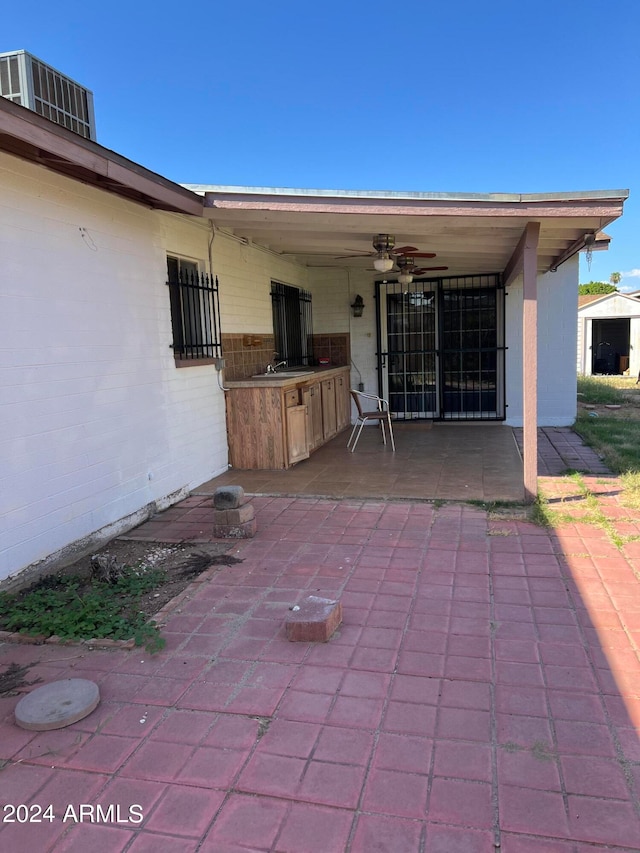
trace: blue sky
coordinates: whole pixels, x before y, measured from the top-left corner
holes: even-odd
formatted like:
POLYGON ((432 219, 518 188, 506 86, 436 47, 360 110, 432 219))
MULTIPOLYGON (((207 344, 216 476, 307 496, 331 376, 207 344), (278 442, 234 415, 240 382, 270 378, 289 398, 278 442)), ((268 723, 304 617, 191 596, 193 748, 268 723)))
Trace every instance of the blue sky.
POLYGON ((608 280, 611 271, 623 272, 622 289, 640 290, 640 4, 633 0, 544 0, 523 4, 508 0, 390 3, 325 0, 321 5, 289 0, 229 2, 146 3, 116 0, 106 3, 34 2, 3 11, 0 51, 26 49, 93 90, 99 143, 177 182, 340 189, 364 189, 448 192, 555 192, 575 190, 630 189, 623 218, 608 229, 613 239, 610 251, 595 253, 590 272, 583 260, 580 280, 608 280))

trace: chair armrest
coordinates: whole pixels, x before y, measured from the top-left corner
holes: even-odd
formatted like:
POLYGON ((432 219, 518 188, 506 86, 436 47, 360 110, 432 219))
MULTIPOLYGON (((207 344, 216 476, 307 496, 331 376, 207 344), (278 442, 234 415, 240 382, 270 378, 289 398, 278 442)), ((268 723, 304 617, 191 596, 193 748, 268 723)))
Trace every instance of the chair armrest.
POLYGON ((368 394, 361 392, 357 392, 359 396, 364 398, 373 400, 377 402, 377 406, 379 411, 384 411, 389 409, 389 405, 388 401, 375 395, 368 394))

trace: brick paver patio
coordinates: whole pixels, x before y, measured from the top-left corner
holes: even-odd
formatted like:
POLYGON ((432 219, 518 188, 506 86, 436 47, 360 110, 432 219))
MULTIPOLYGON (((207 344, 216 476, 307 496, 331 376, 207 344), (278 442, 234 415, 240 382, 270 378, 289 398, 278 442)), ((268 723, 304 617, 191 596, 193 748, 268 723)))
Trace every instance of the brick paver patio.
MULTIPOLYGON (((551 532, 521 520, 493 518, 474 506, 362 500, 256 497, 257 537, 233 547, 242 562, 219 570, 209 582, 198 584, 166 623, 167 648, 153 657, 142 651, 90 651, 77 647, 1 645, 0 665, 35 663, 29 678, 88 677, 99 683, 103 701, 93 715, 67 728, 43 734, 25 731, 12 724, 17 697, 0 700, 0 803, 53 806, 54 820, 6 823, 0 828, 0 850, 173 852, 392 853, 578 853, 582 851, 637 851, 640 847, 640 602, 638 573, 640 541, 631 540, 619 551, 600 528, 577 522, 551 532), (283 624, 288 608, 310 593, 342 597, 345 624, 328 644, 287 643, 283 624), (120 807, 104 822, 78 821, 80 804, 120 807)), ((207 538, 211 499, 197 495, 133 533, 142 538, 207 538)), ((640 526, 620 505, 616 479, 591 476, 589 485, 600 493, 608 515, 626 536, 640 535, 640 526)), ((574 498, 560 482, 547 477, 544 486, 558 497, 574 498)))

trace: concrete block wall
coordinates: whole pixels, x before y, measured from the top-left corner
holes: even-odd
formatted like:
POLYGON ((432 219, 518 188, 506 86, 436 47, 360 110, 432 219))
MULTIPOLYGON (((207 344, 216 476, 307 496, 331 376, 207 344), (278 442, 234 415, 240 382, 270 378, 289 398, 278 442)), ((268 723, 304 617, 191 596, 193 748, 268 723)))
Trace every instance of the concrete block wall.
MULTIPOLYGON (((538 423, 542 426, 568 426, 575 421, 577 409, 575 358, 577 343, 577 329, 576 320, 577 302, 578 260, 576 256, 563 264, 556 272, 538 276, 538 423)), ((506 423, 513 426, 522 426, 522 318, 523 298, 521 276, 509 286, 505 302, 506 330, 506 400, 508 404, 506 423)))
POLYGON ((213 366, 176 369, 170 344, 172 339, 166 272, 166 249, 198 258, 206 257, 207 230, 192 222, 179 237, 170 237, 177 218, 151 211, 7 155, 0 155, 0 275, 3 291, 0 333, 4 355, 0 384, 0 580, 108 527, 112 531, 155 501, 159 506, 227 467, 223 393, 218 389, 213 366))
POLYGON ((273 333, 273 324, 271 302, 271 280, 298 287, 308 288, 307 270, 299 265, 265 249, 246 243, 221 231, 216 231, 212 246, 213 267, 220 281, 220 300, 222 327, 225 333, 240 333, 269 335, 273 333))
POLYGON ((350 292, 350 274, 346 269, 334 268, 309 268, 308 273, 308 288, 312 294, 312 305, 314 334, 349 333, 351 312, 349 307, 353 299, 350 292))
MULTIPOLYGON (((207 220, 154 211, 4 154, 0 157, 0 276, 3 282, 3 309, 0 313, 0 335, 4 353, 0 385, 0 580, 33 564, 131 527, 155 506, 166 506, 203 482, 226 470, 228 461, 224 397, 214 365, 175 366, 166 267, 167 253, 196 261, 208 271, 211 229, 207 220)), ((227 332, 272 333, 270 280, 308 287, 305 269, 218 231, 211 246, 214 273, 219 277, 222 328, 227 332)))

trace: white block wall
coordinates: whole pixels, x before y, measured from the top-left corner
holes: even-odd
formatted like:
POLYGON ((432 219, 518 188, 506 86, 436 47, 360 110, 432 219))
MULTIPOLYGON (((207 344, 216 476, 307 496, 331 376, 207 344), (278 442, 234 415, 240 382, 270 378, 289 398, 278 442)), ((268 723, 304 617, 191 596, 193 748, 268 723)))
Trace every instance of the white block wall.
POLYGON ((222 395, 213 388, 211 372, 175 371, 170 345, 170 319, 167 311, 162 231, 159 218, 142 207, 129 204, 5 155, 0 156, 0 272, 2 282, 0 398, 0 579, 200 478, 199 463, 211 474, 225 467, 224 446, 214 451, 215 442, 199 428, 199 417, 207 417, 215 431, 223 416, 222 395), (206 396, 196 394, 206 384, 210 390, 206 396))
MULTIPOLYGON (((207 270, 211 230, 208 221, 150 210, 7 155, 0 155, 0 278, 2 285, 0 340, 3 356, 0 372, 0 580, 104 530, 119 532, 152 502, 164 506, 227 469, 228 458, 224 400, 215 368, 210 365, 176 368, 173 357, 169 296, 166 284, 166 254, 175 254, 197 261, 207 270)), ((272 332, 270 280, 307 287, 306 269, 218 232, 212 244, 213 268, 219 279, 222 327, 225 332, 272 332)))
MULTIPOLYGON (((574 422, 577 410, 575 356, 577 341, 577 328, 575 320, 577 307, 578 261, 576 256, 563 264, 556 272, 539 276, 537 281, 538 299, 538 422, 540 426, 568 426, 574 422)), ((522 316, 523 302, 522 279, 518 278, 507 290, 505 313, 506 320, 506 400, 508 405, 506 423, 512 426, 521 426, 523 421, 522 406, 522 316)))
POLYGON ((212 245, 213 268, 219 279, 220 287, 220 302, 223 333, 273 334, 271 296, 271 280, 306 289, 309 285, 306 269, 263 248, 249 244, 222 231, 216 231, 212 245))
MULTIPOLYGON (((367 393, 378 394, 378 383, 376 365, 376 313, 374 295, 374 279, 371 274, 361 271, 335 269, 309 270, 309 287, 313 296, 313 316, 314 334, 349 333, 351 348, 351 388, 357 388, 362 382, 367 393), (365 306, 362 318, 352 317, 351 305, 358 294, 362 296, 365 306)), ((352 417, 357 414, 354 407, 352 417)))
POLYGON ((350 284, 353 274, 346 269, 332 268, 309 268, 308 273, 308 287, 312 295, 313 328, 314 334, 337 334, 350 332, 351 318, 351 313, 350 305, 353 301, 350 284))

